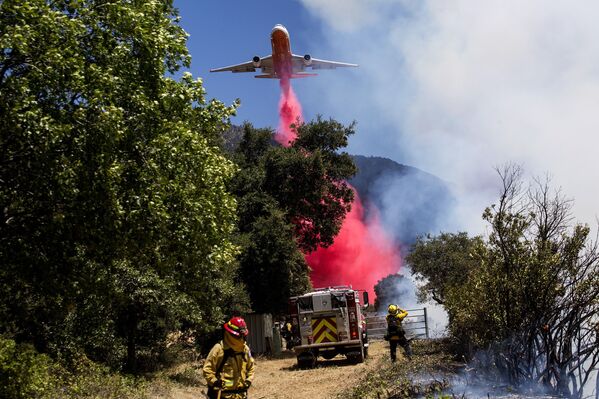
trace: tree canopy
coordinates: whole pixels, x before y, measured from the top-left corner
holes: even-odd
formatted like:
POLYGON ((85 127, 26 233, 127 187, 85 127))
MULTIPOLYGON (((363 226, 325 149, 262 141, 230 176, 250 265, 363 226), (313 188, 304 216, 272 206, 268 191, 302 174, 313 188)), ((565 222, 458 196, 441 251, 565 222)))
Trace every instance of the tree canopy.
POLYGON ((237 248, 233 243, 236 202, 225 187, 237 169, 219 150, 219 138, 235 108, 216 101, 206 102, 202 82, 185 72, 179 80, 173 74, 190 63, 185 34, 171 0, 134 2, 88 0, 82 1, 6 0, 0 3, 0 222, 0 333, 35 343, 37 348, 60 356, 83 348, 90 357, 118 366, 126 359, 129 369, 135 369, 137 355, 156 356, 168 332, 177 329, 199 333, 212 330, 231 308, 245 304, 245 295, 234 282, 237 248))
POLYGON ((247 123, 244 127, 244 134, 234 158, 241 168, 230 186, 238 199, 239 230, 241 234, 242 252, 239 258, 243 280, 247 287, 254 311, 281 314, 287 310, 287 300, 290 296, 304 293, 310 287, 308 266, 303 255, 319 247, 331 244, 351 206, 353 191, 345 181, 357 171, 350 156, 339 150, 347 145, 348 136, 353 133, 353 124, 347 127, 333 120, 324 120, 319 117, 314 121, 297 126, 297 138, 288 148, 275 145, 272 139, 274 132, 269 129, 256 129, 247 123))
POLYGON ((551 188, 549 179, 535 179, 528 189, 524 189, 521 168, 512 165, 499 170, 501 189, 498 202, 486 209, 483 216, 490 226, 490 234, 486 239, 468 238, 464 234, 442 236, 417 243, 410 260, 414 270, 427 280, 426 290, 442 297, 450 320, 449 331, 464 345, 469 356, 485 350, 490 363, 485 365, 506 375, 511 383, 516 385, 540 382, 547 390, 561 396, 582 397, 584 387, 599 361, 599 319, 599 248, 597 242, 590 239, 588 225, 572 224, 571 203, 560 191, 551 188))
POLYGON ((482 242, 481 237, 470 238, 466 232, 458 233, 442 233, 438 236, 418 237, 406 259, 417 279, 424 283, 419 288, 419 297, 422 302, 431 299, 440 304, 445 304, 447 291, 460 286, 466 282, 471 271, 478 266, 478 259, 474 257, 473 253, 482 242))

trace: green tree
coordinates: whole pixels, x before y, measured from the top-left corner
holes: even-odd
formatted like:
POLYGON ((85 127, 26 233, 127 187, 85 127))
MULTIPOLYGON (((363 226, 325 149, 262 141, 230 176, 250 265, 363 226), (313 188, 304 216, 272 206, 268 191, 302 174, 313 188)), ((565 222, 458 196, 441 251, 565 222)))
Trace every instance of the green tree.
POLYGON ((599 361, 599 342, 596 316, 599 312, 599 250, 596 242, 590 241, 588 225, 572 224, 571 208, 572 201, 564 197, 560 191, 551 188, 549 179, 536 179, 527 190, 522 189, 522 172, 519 167, 510 165, 498 171, 503 186, 498 203, 486 209, 484 217, 492 227, 480 272, 464 289, 468 294, 460 298, 463 306, 472 301, 478 304, 479 319, 488 322, 490 333, 479 336, 481 343, 491 345, 494 363, 507 374, 511 382, 515 384, 539 381, 549 390, 560 396, 582 398, 584 387, 599 361))
POLYGON ((179 81, 171 75, 190 63, 185 36, 171 1, 81 1, 7 0, 0 3, 0 207, 0 333, 9 333, 21 341, 33 341, 38 349, 60 355, 84 348, 89 356, 118 366, 125 358, 129 370, 135 370, 138 354, 155 358, 168 332, 177 329, 204 333, 216 327, 229 307, 246 299, 234 282, 236 246, 230 241, 235 227, 235 201, 225 188, 236 167, 221 154, 219 137, 235 109, 216 101, 206 102, 202 82, 185 73, 179 81))
POLYGON ((470 237, 464 232, 457 233, 442 233, 438 236, 418 237, 406 259, 416 279, 423 283, 419 288, 419 299, 423 302, 431 299, 440 304, 445 304, 447 291, 464 284, 468 279, 471 271, 475 270, 479 263, 474 254, 475 249, 482 244, 482 237, 470 237))
POLYGON ((357 169, 350 155, 340 151, 348 145, 349 136, 354 134, 354 123, 345 126, 334 120, 324 120, 320 116, 314 121, 298 125, 296 129, 297 137, 288 148, 277 147, 265 154, 264 165, 265 171, 264 188, 281 206, 286 212, 288 220, 293 224, 299 248, 305 253, 312 252, 320 246, 325 247, 332 245, 334 238, 338 233, 354 198, 353 191, 345 181, 357 173, 357 169))
POLYGON ((549 391, 563 397, 580 398, 593 370, 599 362, 598 320, 599 308, 599 248, 597 242, 590 240, 588 225, 572 224, 571 201, 565 198, 560 191, 551 189, 549 179, 536 179, 527 190, 523 189, 522 173, 519 167, 509 165, 498 171, 502 183, 498 202, 485 210, 483 217, 490 225, 490 233, 486 240, 467 240, 468 246, 448 245, 447 237, 434 238, 417 244, 419 252, 411 260, 415 269, 428 272, 428 289, 443 293, 443 304, 449 314, 451 334, 462 344, 467 355, 472 356, 476 350, 485 351, 488 369, 500 371, 513 385, 539 383, 549 391), (431 259, 457 259, 445 262, 449 284, 428 267, 436 264, 431 259))
POLYGON ((249 124, 244 127, 244 134, 235 154, 235 159, 241 168, 232 185, 232 191, 238 198, 239 228, 243 250, 240 258, 241 272, 251 298, 253 309, 258 312, 285 313, 289 296, 301 294, 310 288, 309 270, 303 254, 322 246, 330 245, 339 230, 353 199, 353 192, 344 180, 355 174, 356 169, 349 155, 338 151, 347 145, 348 136, 353 133, 353 125, 346 127, 333 120, 324 120, 319 117, 315 121, 297 126, 298 138, 288 148, 275 145, 272 140, 273 132, 268 129, 255 129, 249 124))

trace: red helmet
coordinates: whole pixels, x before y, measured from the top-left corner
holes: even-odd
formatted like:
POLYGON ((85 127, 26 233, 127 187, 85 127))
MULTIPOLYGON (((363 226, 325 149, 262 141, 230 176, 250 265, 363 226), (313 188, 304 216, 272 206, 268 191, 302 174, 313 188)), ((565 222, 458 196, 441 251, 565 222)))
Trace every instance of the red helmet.
POLYGON ((246 323, 244 319, 240 317, 232 317, 229 321, 224 324, 224 329, 236 337, 247 336, 249 332, 246 323))

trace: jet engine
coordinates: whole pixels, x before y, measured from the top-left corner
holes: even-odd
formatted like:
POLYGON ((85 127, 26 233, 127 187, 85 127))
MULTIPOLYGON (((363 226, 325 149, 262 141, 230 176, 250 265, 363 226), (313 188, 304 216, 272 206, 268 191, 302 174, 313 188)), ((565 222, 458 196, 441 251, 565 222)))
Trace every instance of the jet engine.
POLYGON ((310 55, 308 54, 307 54, 303 56, 303 61, 305 66, 308 66, 312 64, 312 60, 310 55))
POLYGON ((257 68, 260 67, 261 63, 261 60, 259 56, 254 56, 252 60, 253 65, 257 68))

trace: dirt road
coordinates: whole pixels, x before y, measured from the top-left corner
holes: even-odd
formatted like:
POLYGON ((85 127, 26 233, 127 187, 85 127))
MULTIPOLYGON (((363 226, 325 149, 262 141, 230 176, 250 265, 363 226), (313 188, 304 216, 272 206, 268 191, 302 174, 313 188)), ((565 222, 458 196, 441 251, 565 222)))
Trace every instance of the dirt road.
POLYGON ((257 361, 257 365, 254 388, 250 391, 252 399, 267 398, 313 399, 320 398, 332 398, 350 385, 352 381, 356 381, 376 364, 376 360, 383 356, 387 355, 387 347, 383 341, 376 341, 371 345, 369 358, 362 364, 354 365, 348 363, 345 357, 339 356, 329 361, 320 359, 317 367, 313 369, 301 370, 296 368, 296 360, 294 356, 282 359, 257 361))
MULTIPOLYGON (((331 360, 320 359, 317 367, 313 369, 303 370, 297 368, 294 354, 288 351, 282 358, 272 359, 261 357, 256 357, 256 373, 253 385, 249 392, 249 399, 311 399, 332 398, 377 366, 377 360, 388 356, 388 344, 383 341, 375 341, 371 343, 369 357, 364 363, 355 365, 348 363, 344 356, 338 356, 331 360)), ((185 399, 197 399, 204 398, 205 386, 186 387, 180 386, 174 386, 168 394, 154 397, 162 399, 178 398, 185 399)), ((400 357, 401 350, 397 353, 400 357)))

